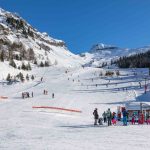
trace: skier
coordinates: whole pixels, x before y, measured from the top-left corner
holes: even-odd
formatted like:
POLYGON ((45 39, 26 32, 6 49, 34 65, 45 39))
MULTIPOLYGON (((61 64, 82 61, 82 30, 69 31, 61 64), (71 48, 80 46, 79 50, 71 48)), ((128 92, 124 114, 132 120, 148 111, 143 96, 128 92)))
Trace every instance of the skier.
POLYGON ((94 117, 95 122, 94 120, 94 125, 97 125, 97 122, 99 117, 98 112, 96 107, 93 113, 94 117))
POLYGON ((30 95, 29 92, 27 92, 27 96, 29 99, 30 95))
POLYGON ((44 88, 44 92, 43 92, 45 96, 46 92, 44 88))
POLYGON ((119 111, 117 117, 119 122, 120 120, 121 122, 121 112, 119 111))
POLYGON ((128 114, 125 108, 124 109, 122 113, 123 115, 123 125, 126 126, 127 126, 127 116, 128 114))
POLYGON ((46 89, 45 94, 48 95, 48 91, 46 89))
POLYGON ((110 110, 110 108, 108 108, 107 112, 107 116, 108 126, 112 125, 111 124, 112 114, 110 110))
POLYGON ((140 89, 142 87, 141 84, 141 82, 139 82, 140 89))
POLYGON ((24 100, 24 93, 22 91, 22 97, 24 100))
POLYGON ((116 113, 114 112, 113 111, 112 123, 114 125, 116 125, 117 121, 116 113))
POLYGON ((105 111, 104 111, 102 115, 103 117, 104 123, 108 122, 107 121, 107 117, 106 119, 107 115, 105 111))
POLYGON ((132 125, 135 124, 135 115, 133 113, 132 117, 132 121, 131 119, 132 125))
POLYGON ((150 124, 150 117, 148 113, 146 115, 146 121, 147 125, 150 124))
POLYGON ((31 94, 32 96, 33 98, 33 90, 31 94))
POLYGON ((52 98, 54 98, 54 93, 52 93, 52 98))

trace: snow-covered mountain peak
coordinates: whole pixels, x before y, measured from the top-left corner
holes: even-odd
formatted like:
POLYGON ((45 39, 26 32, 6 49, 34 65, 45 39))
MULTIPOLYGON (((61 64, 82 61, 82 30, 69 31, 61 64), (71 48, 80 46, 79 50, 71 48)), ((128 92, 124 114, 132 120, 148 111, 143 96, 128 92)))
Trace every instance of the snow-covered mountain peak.
POLYGON ((130 56, 138 53, 142 53, 150 50, 150 46, 146 46, 138 48, 131 49, 129 48, 121 48, 116 46, 108 45, 100 43, 93 45, 91 49, 90 48, 89 52, 81 54, 82 57, 84 57, 87 66, 102 67, 104 63, 105 64, 110 64, 112 60, 115 60, 123 56, 130 56))
POLYGON ((99 43, 94 45, 93 45, 91 49, 90 48, 90 53, 93 53, 98 52, 102 50, 107 50, 110 49, 108 50, 113 49, 117 49, 117 47, 115 46, 105 44, 101 43, 99 43))

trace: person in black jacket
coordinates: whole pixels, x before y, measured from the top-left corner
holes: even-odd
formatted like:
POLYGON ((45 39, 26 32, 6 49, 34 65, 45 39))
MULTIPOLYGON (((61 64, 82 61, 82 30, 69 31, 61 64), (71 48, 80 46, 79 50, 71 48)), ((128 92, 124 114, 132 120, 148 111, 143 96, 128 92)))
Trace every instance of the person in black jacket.
POLYGON ((94 120, 94 125, 97 125, 98 119, 99 117, 98 112, 96 107, 93 113, 94 117, 95 122, 94 120))

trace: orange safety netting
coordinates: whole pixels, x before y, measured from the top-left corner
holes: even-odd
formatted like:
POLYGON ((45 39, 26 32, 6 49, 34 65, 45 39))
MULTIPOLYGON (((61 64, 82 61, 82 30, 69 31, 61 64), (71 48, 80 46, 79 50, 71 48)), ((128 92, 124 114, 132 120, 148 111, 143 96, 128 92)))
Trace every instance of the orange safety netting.
POLYGON ((0 96, 0 99, 8 99, 8 97, 4 96, 0 96))
POLYGON ((49 109, 62 110, 72 112, 82 113, 83 112, 79 110, 69 109, 56 107, 44 106, 32 106, 32 108, 38 108, 49 109))

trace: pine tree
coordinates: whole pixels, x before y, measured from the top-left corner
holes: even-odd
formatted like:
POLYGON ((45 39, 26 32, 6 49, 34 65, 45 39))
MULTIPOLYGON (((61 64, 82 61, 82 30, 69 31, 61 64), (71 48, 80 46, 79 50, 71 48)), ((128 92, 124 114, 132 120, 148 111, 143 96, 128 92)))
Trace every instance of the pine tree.
POLYGON ((31 79, 34 80, 34 76, 32 74, 31 79))
POLYGON ((11 77, 9 72, 6 79, 9 83, 11 81, 11 77))
POLYGON ((50 65, 48 61, 45 61, 45 67, 49 67, 50 65))
POLYGON ((20 79, 23 83, 24 81, 24 77, 22 73, 20 71, 19 76, 20 79))
POLYGON ((16 60, 20 60, 20 58, 18 54, 16 54, 15 57, 16 60))
POLYGON ((4 62, 4 51, 2 50, 0 54, 0 61, 3 62, 4 62))
POLYGON ((26 65, 25 67, 24 61, 21 66, 21 69, 26 70, 26 65))
POLYGON ((37 64, 37 60, 35 58, 34 63, 36 66, 37 64))
POLYGON ((44 64, 41 60, 40 67, 44 67, 44 64))
POLYGON ((9 64, 11 66, 15 68, 17 67, 13 59, 10 59, 9 64))
POLYGON ((27 73, 26 78, 26 80, 29 81, 29 75, 27 73))
POLYGON ((26 66, 27 70, 32 70, 31 67, 30 63, 28 61, 27 68, 26 66))

